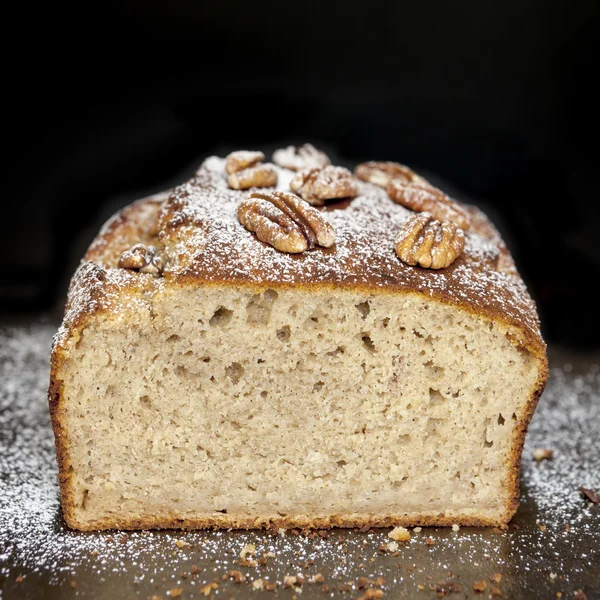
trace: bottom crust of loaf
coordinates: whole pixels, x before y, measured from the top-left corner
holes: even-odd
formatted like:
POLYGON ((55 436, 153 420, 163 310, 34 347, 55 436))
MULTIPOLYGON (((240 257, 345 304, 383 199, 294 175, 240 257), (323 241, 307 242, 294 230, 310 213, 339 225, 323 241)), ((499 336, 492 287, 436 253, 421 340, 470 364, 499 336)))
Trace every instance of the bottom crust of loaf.
POLYGON ((545 361, 529 350, 518 328, 418 295, 208 286, 167 291, 131 304, 128 311, 93 317, 53 352, 50 408, 56 437, 63 510, 67 524, 79 530, 167 528, 301 528, 413 526, 497 526, 509 521, 518 505, 520 459, 525 432, 545 380, 545 361))
POLYGON ((451 515, 404 514, 398 515, 339 515, 317 516, 299 515, 287 517, 274 516, 268 517, 240 517, 224 515, 216 516, 187 516, 177 515, 156 517, 148 516, 139 519, 125 518, 108 518, 95 521, 82 521, 68 513, 64 513, 65 520, 71 528, 86 531, 114 529, 124 530, 163 529, 197 530, 204 529, 232 529, 253 530, 353 528, 380 528, 402 526, 406 527, 451 526, 455 524, 471 527, 503 526, 510 521, 514 510, 500 518, 461 514, 451 515))

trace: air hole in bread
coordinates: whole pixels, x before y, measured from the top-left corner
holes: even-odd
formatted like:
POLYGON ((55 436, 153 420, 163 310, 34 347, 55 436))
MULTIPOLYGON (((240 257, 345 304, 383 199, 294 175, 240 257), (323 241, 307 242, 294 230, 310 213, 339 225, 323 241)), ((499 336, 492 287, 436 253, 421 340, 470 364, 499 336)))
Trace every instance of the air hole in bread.
POLYGON ((355 305, 357 309, 360 313, 361 314, 363 319, 366 319, 370 312, 370 305, 368 301, 364 301, 355 305))
POLYGON ((139 398, 140 403, 145 407, 148 408, 152 408, 152 405, 150 397, 148 395, 144 395, 139 398))
POLYGON ((263 295, 257 294, 253 296, 247 306, 247 323, 256 323, 265 325, 269 323, 273 306, 274 303, 278 296, 277 292, 271 289, 266 291, 263 295))
POLYGON ((234 312, 222 306, 220 306, 214 313, 209 322, 210 326, 217 326, 222 327, 227 325, 230 321, 234 312))
POLYGON ((345 347, 343 346, 338 346, 336 349, 326 353, 328 356, 335 357, 339 355, 343 355, 345 352, 345 347))
POLYGON ((437 390, 432 388, 429 388, 429 398, 430 404, 435 405, 440 403, 444 401, 445 397, 437 390))
POLYGON ((324 382, 322 381, 317 381, 313 386, 313 392, 319 392, 323 387, 324 386, 324 382))
POLYGON ((238 362, 234 362, 226 368, 226 374, 231 380, 234 385, 237 385, 241 379, 244 373, 244 369, 242 365, 238 362))
POLYGON ((169 343, 173 343, 178 341, 181 339, 179 335, 175 334, 173 334, 169 336, 166 341, 169 343))
POLYGON ((286 325, 277 331, 276 335, 279 340, 285 342, 289 341, 291 333, 290 327, 286 325))
POLYGON ((364 346, 369 352, 373 353, 377 352, 374 344, 369 334, 367 333, 363 333, 361 337, 364 346))
POLYGON ((498 416, 498 421, 497 421, 499 425, 503 425, 505 424, 505 420, 502 414, 500 413, 498 416))

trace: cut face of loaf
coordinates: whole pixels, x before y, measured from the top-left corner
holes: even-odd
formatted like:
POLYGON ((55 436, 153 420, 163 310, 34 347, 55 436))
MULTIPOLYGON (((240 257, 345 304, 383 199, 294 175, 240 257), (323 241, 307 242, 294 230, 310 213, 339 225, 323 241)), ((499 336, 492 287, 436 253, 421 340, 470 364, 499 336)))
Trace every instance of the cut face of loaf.
MULTIPOLYGON (((535 307, 501 238, 483 214, 473 207, 460 208, 469 219, 462 252, 447 267, 435 270, 406 264, 393 252, 397 232, 416 213, 392 201, 382 187, 358 181, 358 197, 319 209, 335 234, 335 244, 295 254, 283 253, 241 226, 236 213, 247 192, 228 189, 223 160, 212 158, 187 182, 169 194, 137 202, 117 214, 100 232, 73 278, 64 323, 55 339, 51 361, 50 408, 56 443, 63 512, 67 523, 77 529, 312 527, 418 525, 499 525, 508 522, 518 506, 520 460, 526 430, 547 377, 547 360, 535 307)), ((279 185, 285 188, 294 173, 278 168, 279 185)), ((263 204, 256 209, 268 216, 273 209, 263 204)))
POLYGON ((62 419, 68 435, 72 469, 66 516, 74 528, 203 526, 252 527, 271 524, 279 526, 312 526, 376 524, 497 524, 505 522, 517 505, 515 497, 522 429, 538 379, 538 366, 529 352, 514 347, 502 326, 413 294, 368 296, 349 292, 305 292, 270 289, 259 291, 218 286, 165 293, 128 323, 110 318, 93 323, 76 343, 62 369, 62 419))

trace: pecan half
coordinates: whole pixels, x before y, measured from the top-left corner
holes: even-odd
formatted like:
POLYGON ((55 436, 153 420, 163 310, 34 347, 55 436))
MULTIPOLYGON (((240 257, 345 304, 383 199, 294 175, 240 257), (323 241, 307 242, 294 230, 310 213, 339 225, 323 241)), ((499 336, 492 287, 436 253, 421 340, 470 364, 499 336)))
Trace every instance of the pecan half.
POLYGON ((249 230, 255 232, 258 239, 271 245, 280 251, 290 253, 299 253, 316 246, 331 247, 335 242, 335 235, 333 229, 320 212, 294 194, 278 191, 251 192, 246 200, 242 201, 238 208, 238 218, 241 224, 249 230))
POLYGON ((370 161, 356 165, 354 173, 359 179, 386 188, 393 179, 398 179, 408 182, 420 183, 424 185, 428 185, 428 181, 418 175, 408 167, 399 163, 393 162, 380 162, 370 161))
POLYGON ((254 187, 272 187, 277 185, 278 176, 274 168, 268 164, 260 164, 230 174, 228 178, 228 184, 231 189, 242 190, 254 187))
POLYGON ((272 158, 273 162, 280 166, 291 170, 298 171, 306 168, 315 167, 324 167, 330 163, 329 157, 324 153, 316 149, 312 144, 307 143, 299 147, 292 146, 274 151, 272 158))
POLYGON ((402 227, 395 241, 395 252, 402 261, 412 266, 417 265, 426 268, 439 269, 447 267, 454 262, 463 251, 465 244, 465 238, 463 230, 450 221, 438 221, 428 211, 410 217, 402 227))
POLYGON ((440 221, 447 220, 452 222, 462 229, 467 231, 470 227, 470 220, 467 212, 440 190, 430 185, 422 185, 408 182, 398 179, 393 179, 387 187, 388 195, 396 202, 416 212, 429 212, 440 221))
POLYGON ((242 150, 230 153, 226 158, 225 169, 227 174, 231 174, 256 165, 264 160, 265 154, 259 151, 252 151, 242 150))
POLYGON ((298 194, 305 200, 313 205, 324 205, 326 200, 356 197, 359 192, 357 182, 350 171, 343 167, 327 166, 323 168, 310 168, 299 171, 290 182, 290 187, 292 191, 298 194))
POLYGON ((128 269, 150 274, 157 275, 162 273, 164 266, 162 258, 156 254, 156 248, 153 246, 147 246, 141 243, 135 245, 131 248, 123 253, 119 259, 118 264, 120 268, 128 269))

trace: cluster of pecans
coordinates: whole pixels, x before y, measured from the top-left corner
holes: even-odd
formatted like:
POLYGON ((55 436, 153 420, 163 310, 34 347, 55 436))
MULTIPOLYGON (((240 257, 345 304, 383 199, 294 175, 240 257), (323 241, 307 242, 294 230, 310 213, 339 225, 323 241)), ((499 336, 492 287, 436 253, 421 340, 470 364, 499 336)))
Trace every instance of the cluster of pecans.
MULTIPOLYGON (((335 242, 335 232, 321 212, 312 206, 323 206, 327 201, 353 198, 358 195, 358 183, 350 171, 341 167, 332 166, 327 155, 308 144, 298 147, 291 146, 276 151, 273 155, 273 161, 280 166, 297 172, 290 184, 291 192, 277 191, 252 191, 245 200, 240 203, 237 214, 241 224, 256 234, 258 239, 271 245, 279 251, 289 253, 300 253, 318 246, 326 248, 332 247, 335 242)), ((241 153, 232 153, 227 157, 225 170, 229 173, 229 168, 236 168, 231 161, 241 153)), ((243 151, 247 155, 264 158, 263 153, 243 151)), ((273 187, 258 185, 255 181, 251 187, 273 187)), ((232 188, 231 174, 227 182, 232 188)))
POLYGON ((465 244, 465 232, 470 229, 469 213, 440 190, 406 166, 392 162, 367 162, 356 166, 355 175, 360 179, 384 187, 392 200, 417 213, 408 219, 398 234, 395 243, 395 252, 402 261, 410 265, 419 265, 425 268, 440 269, 450 266, 463 252, 465 244))
POLYGON ((231 153, 226 157, 225 168, 228 178, 228 184, 230 188, 237 190, 245 190, 254 187, 258 188, 273 187, 277 185, 278 178, 277 173, 272 165, 263 163, 265 156, 262 152, 241 150, 231 153))
POLYGON ((122 253, 117 264, 120 268, 132 270, 156 276, 162 275, 164 267, 164 262, 154 246, 139 243, 122 253))
MULTIPOLYGON (((396 255, 406 264, 431 269, 443 269, 452 264, 465 249, 465 233, 470 227, 469 215, 465 209, 408 167, 394 162, 366 162, 358 165, 353 174, 346 168, 332 165, 328 156, 310 144, 298 147, 290 146, 273 152, 273 162, 279 166, 296 172, 290 183, 290 192, 255 189, 238 205, 237 215, 240 223, 260 240, 285 253, 301 253, 316 247, 331 248, 335 243, 335 231, 318 208, 330 201, 354 198, 359 195, 359 179, 385 188, 391 200, 417 213, 407 219, 396 238, 394 248, 396 255)), ((229 154, 224 161, 228 187, 237 190, 248 190, 252 188, 275 188, 278 182, 278 174, 274 164, 264 163, 265 155, 259 151, 240 150, 229 154)), ((119 260, 119 267, 157 275, 162 274, 164 266, 154 247, 137 244, 123 254, 119 260)))

